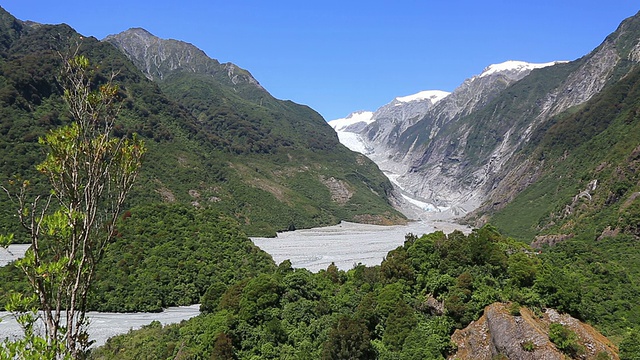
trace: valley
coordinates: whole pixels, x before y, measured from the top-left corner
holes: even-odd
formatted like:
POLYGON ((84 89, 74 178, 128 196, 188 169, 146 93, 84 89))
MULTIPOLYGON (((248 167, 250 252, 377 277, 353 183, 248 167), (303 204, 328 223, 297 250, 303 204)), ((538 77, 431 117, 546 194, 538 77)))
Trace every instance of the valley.
POLYGON ((30 335, 29 315, 24 338, 0 339, 0 359, 16 350, 95 359, 391 359, 506 358, 637 359, 640 355, 640 140, 640 13, 625 19, 599 46, 578 59, 533 63, 511 60, 485 67, 450 91, 429 90, 399 96, 375 110, 359 111, 328 123, 311 107, 275 97, 248 71, 231 62, 220 62, 191 43, 159 37, 139 27, 98 39, 80 34, 68 25, 49 25, 19 20, 0 8, 0 246, 0 306, 28 315, 29 309, 41 309, 51 323, 51 310, 71 313, 64 307, 75 304, 109 329, 122 322, 116 337, 89 326, 102 345, 85 353, 82 332, 68 335, 64 331, 30 335), (93 171, 105 164, 120 164, 117 170, 137 181, 122 183, 128 196, 107 194, 91 202, 104 207, 95 212, 76 206, 91 198, 82 191, 118 188, 120 182, 107 171, 93 171), (86 256, 70 240, 82 233, 85 240, 108 239, 86 256), (85 97, 74 97, 69 88, 73 73, 81 80, 75 86, 85 97), (166 320, 127 333, 131 318, 136 327, 167 316, 166 320), (103 125, 106 132, 100 136, 86 135, 103 125), (94 144, 107 144, 103 159, 94 144), (14 266, 6 262, 24 255, 14 266))

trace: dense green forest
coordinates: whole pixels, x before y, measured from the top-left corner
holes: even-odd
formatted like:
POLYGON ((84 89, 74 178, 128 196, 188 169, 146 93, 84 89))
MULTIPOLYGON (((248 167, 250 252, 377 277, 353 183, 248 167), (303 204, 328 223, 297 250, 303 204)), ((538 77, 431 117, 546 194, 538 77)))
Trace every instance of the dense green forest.
MULTIPOLYGON (((96 358, 135 358, 147 353, 159 358, 167 357, 240 359, 263 358, 297 359, 326 358, 434 359, 447 357, 456 348, 450 339, 452 332, 479 318, 486 305, 496 302, 508 302, 525 306, 538 312, 551 307, 591 324, 620 346, 620 359, 640 358, 640 307, 636 299, 640 296, 640 259, 638 195, 640 191, 638 169, 640 128, 638 119, 640 71, 624 65, 627 72, 589 102, 556 117, 535 133, 528 147, 523 148, 514 161, 534 160, 543 173, 511 203, 493 215, 492 221, 497 227, 487 226, 467 236, 461 233, 416 236, 408 235, 404 246, 389 253, 382 265, 374 267, 357 266, 345 272, 332 267, 315 274, 302 269, 291 269, 287 261, 274 270, 235 284, 216 284, 202 296, 202 315, 181 324, 162 327, 155 323, 142 330, 114 338, 92 355, 96 358), (434 301, 444 303, 443 311, 433 307, 434 301)), ((509 94, 536 96, 537 81, 547 82, 539 77, 506 89, 509 94)), ((569 357, 580 357, 580 344, 566 342, 555 346, 565 349, 569 357)), ((574 69, 580 63, 571 63, 553 70, 559 72, 574 69)), ((551 337, 572 337, 555 328, 551 337)))
MULTIPOLYGON (((214 282, 231 283, 273 270, 275 266, 270 256, 257 248, 241 230, 237 221, 223 214, 207 210, 197 210, 187 205, 158 205, 136 207, 126 212, 119 226, 116 240, 110 245, 96 271, 96 279, 89 302, 89 308, 100 311, 124 312, 129 311, 161 311, 164 307, 196 304, 214 282)), ((0 277, 4 280, 0 290, 0 307, 4 308, 12 292, 27 292, 29 287, 21 270, 13 266, 0 267, 0 277)))
POLYGON ((525 244, 500 235, 493 227, 484 227, 466 235, 457 231, 449 235, 438 232, 421 236, 407 235, 404 245, 390 252, 380 266, 370 267, 359 265, 348 271, 341 271, 332 265, 316 274, 303 269, 292 269, 287 260, 274 270, 234 284, 215 282, 202 298, 202 315, 179 324, 163 326, 155 322, 141 330, 113 338, 91 355, 97 359, 176 358, 209 359, 444 359, 456 347, 449 339, 453 330, 464 327, 481 315, 485 306, 498 301, 516 303, 538 311, 549 306, 596 324, 604 333, 621 342, 626 359, 633 358, 631 346, 637 333, 629 332, 640 320, 636 299, 638 295, 635 270, 618 266, 617 261, 598 258, 578 266, 567 259, 585 250, 577 246, 571 249, 561 247, 541 253, 534 252, 525 244), (608 278, 609 286, 604 286, 604 278, 608 278), (434 304, 443 303, 441 310, 434 304))
POLYGON ((534 236, 550 234, 579 235, 595 240, 604 235, 623 233, 634 236, 640 236, 638 225, 640 206, 636 199, 640 190, 640 144, 638 140, 640 136, 640 69, 636 69, 585 104, 555 118, 548 124, 536 132, 529 148, 514 161, 522 161, 525 156, 540 167, 540 179, 528 187, 517 197, 492 217, 492 222, 504 233, 517 238, 530 241, 534 236))

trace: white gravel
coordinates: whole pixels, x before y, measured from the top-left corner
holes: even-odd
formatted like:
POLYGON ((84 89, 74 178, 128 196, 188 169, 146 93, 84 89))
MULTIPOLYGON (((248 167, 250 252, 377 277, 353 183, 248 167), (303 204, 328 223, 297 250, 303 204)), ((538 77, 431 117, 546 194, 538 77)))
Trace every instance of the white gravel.
MULTIPOLYGON (((88 318, 90 319, 89 332, 92 340, 96 340, 95 346, 99 346, 105 343, 108 338, 120 334, 128 332, 131 329, 138 329, 156 320, 164 324, 176 323, 198 315, 200 304, 188 306, 167 308, 162 313, 118 313, 88 312, 88 318)), ((6 338, 13 339, 22 335, 22 330, 10 313, 6 312, 0 311, 0 341, 6 338)), ((0 248, 0 266, 5 266, 11 261, 23 256, 30 245, 13 244, 6 249, 0 248)))
MULTIPOLYGON (((325 269, 333 262, 342 270, 347 270, 360 263, 368 266, 379 265, 390 250, 402 245, 406 234, 411 233, 419 235, 440 230, 449 233, 456 229, 469 233, 469 228, 446 221, 432 221, 414 221, 404 226, 382 226, 359 224, 346 222, 333 226, 279 233, 277 238, 252 238, 254 243, 272 256, 277 264, 289 258, 295 268, 306 268, 314 272, 325 269)), ((127 332, 131 329, 137 329, 156 320, 164 324, 175 323, 199 315, 199 305, 169 308, 161 313, 110 313, 90 312, 87 316, 91 319, 89 331, 91 338, 96 340, 95 347, 104 344, 109 337, 127 332)), ((22 330, 9 313, 0 311, 0 340, 20 336, 22 330)), ((7 249, 0 249, 0 266, 4 266, 13 260, 24 255, 29 245, 12 245, 7 249)))
MULTIPOLYGON (((163 324, 176 323, 198 315, 200 304, 195 305, 169 308, 160 313, 114 313, 90 312, 86 315, 90 320, 89 330, 90 338, 96 341, 93 345, 94 347, 103 345, 107 339, 113 336, 125 333, 132 329, 138 329, 156 320, 163 324)), ((10 313, 6 312, 0 312, 0 341, 6 338, 13 339, 23 335, 22 330, 10 313)), ((40 331, 42 331, 42 325, 40 325, 40 331)))
POLYGON ((26 250, 30 247, 30 244, 11 244, 7 249, 0 247, 0 267, 8 264, 9 262, 21 257, 25 254, 26 250))
POLYGON ((305 268, 314 272, 325 269, 333 262, 339 269, 347 270, 360 263, 368 266, 379 265, 390 250, 394 249, 403 244, 406 234, 412 233, 418 236, 440 230, 449 233, 456 229, 466 232, 470 231, 468 227, 445 221, 415 221, 407 225, 389 226, 368 225, 346 222, 333 226, 279 233, 276 238, 252 238, 253 242, 263 250, 271 255, 276 263, 289 259, 295 268, 305 268))

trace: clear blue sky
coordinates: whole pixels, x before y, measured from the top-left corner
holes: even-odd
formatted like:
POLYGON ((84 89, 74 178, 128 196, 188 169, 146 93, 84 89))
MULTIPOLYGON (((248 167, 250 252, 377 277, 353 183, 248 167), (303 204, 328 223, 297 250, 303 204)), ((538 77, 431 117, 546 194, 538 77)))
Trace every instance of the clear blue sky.
POLYGON ((0 5, 19 19, 51 24, 67 23, 82 34, 99 38, 135 27, 143 27, 157 36, 190 42, 221 62, 232 62, 250 71, 259 82, 277 98, 288 99, 311 106, 329 120, 345 116, 355 110, 374 110, 396 97, 433 89, 452 91, 465 79, 480 72, 489 64, 512 60, 539 62, 576 59, 586 54, 601 43, 608 34, 614 31, 622 20, 639 12, 640 4, 629 0, 565 0, 515 1, 483 0, 415 1, 399 0, 391 1, 309 0, 283 1, 203 0, 199 1, 133 0, 88 1, 4 0, 0 5))

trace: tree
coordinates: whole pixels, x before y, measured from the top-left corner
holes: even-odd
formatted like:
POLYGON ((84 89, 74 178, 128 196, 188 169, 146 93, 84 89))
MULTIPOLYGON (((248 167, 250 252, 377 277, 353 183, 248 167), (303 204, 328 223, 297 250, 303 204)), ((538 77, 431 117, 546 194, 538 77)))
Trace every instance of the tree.
POLYGON ((363 320, 361 319, 355 319, 347 315, 341 315, 336 324, 328 333, 328 338, 323 346, 322 359, 340 360, 367 359, 375 359, 375 353, 370 341, 370 335, 363 320))
POLYGON ((52 349, 64 343, 67 352, 78 359, 90 344, 86 331, 87 320, 85 316, 88 292, 94 279, 95 269, 108 245, 116 233, 115 226, 127 195, 137 177, 145 149, 144 143, 134 135, 132 139, 115 138, 111 135, 118 113, 118 87, 112 83, 115 74, 106 82, 97 86, 93 83, 95 74, 87 59, 76 51, 70 59, 64 59, 60 81, 72 123, 51 131, 38 140, 48 151, 45 160, 36 167, 49 181, 52 189, 48 197, 38 196, 33 200, 27 200, 29 181, 17 183, 18 190, 13 192, 3 188, 18 208, 18 218, 30 236, 31 246, 24 258, 15 263, 25 274, 36 296, 42 314, 47 342, 52 349))
POLYGON ((557 323, 552 323, 549 327, 549 338, 556 346, 559 350, 572 356, 582 355, 585 351, 584 346, 579 343, 579 339, 576 333, 572 330, 564 325, 557 323))
POLYGON ((620 344, 620 360, 629 360, 636 359, 640 358, 640 330, 636 329, 632 329, 627 333, 623 339, 620 344))
POLYGON ((417 324, 417 320, 413 310, 404 300, 400 300, 397 304, 394 310, 387 319, 383 339, 384 344, 391 350, 396 351, 401 351, 406 338, 414 331, 417 324))
POLYGON ((216 335, 212 352, 211 357, 212 360, 231 360, 235 359, 235 356, 232 341, 228 335, 223 332, 221 332, 216 335))

